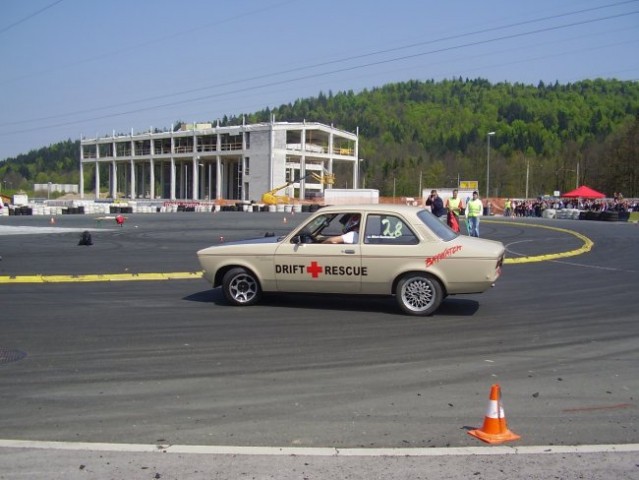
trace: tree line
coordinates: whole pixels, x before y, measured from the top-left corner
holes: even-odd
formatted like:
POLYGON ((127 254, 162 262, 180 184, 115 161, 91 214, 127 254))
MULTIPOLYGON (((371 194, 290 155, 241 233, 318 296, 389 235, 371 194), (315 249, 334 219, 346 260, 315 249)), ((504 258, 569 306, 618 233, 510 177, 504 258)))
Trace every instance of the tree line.
POLYGON ((33 184, 57 183, 64 184, 79 184, 79 175, 80 141, 68 139, 42 148, 31 150, 30 152, 6 159, 0 163, 0 185, 3 193, 10 193, 20 191, 33 192, 33 184))
MULTIPOLYGON (((457 78, 438 82, 415 80, 390 84, 360 92, 319 93, 317 97, 301 99, 275 108, 222 118, 221 125, 275 121, 309 121, 330 124, 348 131, 359 131, 362 182, 366 187, 380 189, 380 195, 417 196, 420 186, 451 187, 459 180, 477 180, 484 195, 488 155, 490 155, 490 196, 522 198, 527 191, 529 197, 568 191, 583 183, 609 195, 620 191, 627 197, 639 197, 639 82, 604 79, 587 80, 566 84, 546 84, 530 85, 506 82, 493 84, 486 80, 457 78)), ((79 167, 79 141, 68 140, 0 163, 0 181, 9 178, 14 187, 28 189, 28 184, 53 182, 60 183, 78 183, 79 167)), ((337 187, 345 187, 351 178, 350 172, 336 171, 337 187)))

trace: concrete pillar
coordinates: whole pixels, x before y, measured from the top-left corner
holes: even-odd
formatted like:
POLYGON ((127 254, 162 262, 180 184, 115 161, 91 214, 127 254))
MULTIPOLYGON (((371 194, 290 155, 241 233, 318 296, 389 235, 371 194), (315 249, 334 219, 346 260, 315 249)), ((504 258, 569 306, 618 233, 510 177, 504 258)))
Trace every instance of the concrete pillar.
POLYGON ((99 144, 96 143, 96 150, 95 173, 95 200, 99 199, 100 195, 100 163, 99 161, 100 157, 100 153, 99 144))
POLYGON ((113 160, 112 163, 112 177, 111 188, 112 186, 111 196, 114 200, 117 199, 118 186, 117 173, 117 164, 115 160, 113 160))
POLYGON ((170 200, 176 200, 176 169, 175 160, 173 156, 171 156, 170 161, 170 200))
POLYGON ((133 159, 131 159, 130 162, 130 197, 133 201, 136 197, 136 179, 135 164, 133 159))
POLYGON ((155 199, 155 175, 154 152, 154 142, 152 137, 150 135, 150 140, 149 149, 150 157, 149 161, 150 171, 149 179, 150 183, 150 196, 151 200, 155 199))
MULTIPOLYGON (((302 180, 306 174, 305 156, 306 146, 306 129, 304 128, 302 132, 301 139, 301 148, 302 154, 300 160, 300 176, 299 199, 302 200, 305 198, 305 181, 302 180)), ((294 181, 294 178, 290 179, 294 181)))
POLYGON ((216 156, 216 199, 223 199, 222 193, 223 194, 222 188, 223 180, 223 173, 221 159, 219 153, 221 150, 221 135, 217 132, 216 139, 216 150, 218 153, 216 156))
POLYGON ((83 199, 84 197, 84 172, 83 167, 84 153, 83 149, 82 142, 80 142, 80 176, 79 180, 80 186, 79 185, 80 194, 80 198, 83 199))
POLYGON ((222 178, 223 174, 221 158, 220 155, 216 155, 216 199, 222 199, 222 183, 223 185, 222 178))
POLYGON ((192 160, 192 199, 197 201, 199 197, 198 193, 199 187, 198 189, 199 183, 199 168, 198 163, 199 157, 194 156, 192 160))
POLYGON ((95 165, 95 200, 99 199, 100 191, 100 165, 98 160, 96 160, 95 165))
POLYGON ((155 199, 155 174, 154 159, 150 157, 149 164, 150 171, 149 178, 150 186, 149 190, 150 194, 150 199, 155 199))
POLYGON ((171 156, 170 162, 171 162, 170 166, 171 170, 171 175, 170 200, 176 200, 176 169, 175 160, 173 156, 175 153, 175 146, 173 134, 173 126, 171 126, 170 150, 171 156))
POLYGON ((79 180, 80 198, 83 199, 84 197, 84 177, 83 164, 81 160, 80 163, 80 176, 79 180))
POLYGON ((241 149, 242 147, 241 168, 241 176, 242 200, 246 201, 250 201, 250 169, 246 166, 249 161, 247 154, 247 150, 246 133, 244 130, 244 118, 243 123, 241 136, 242 142, 241 149), (249 174, 246 176, 247 169, 249 170, 249 174))

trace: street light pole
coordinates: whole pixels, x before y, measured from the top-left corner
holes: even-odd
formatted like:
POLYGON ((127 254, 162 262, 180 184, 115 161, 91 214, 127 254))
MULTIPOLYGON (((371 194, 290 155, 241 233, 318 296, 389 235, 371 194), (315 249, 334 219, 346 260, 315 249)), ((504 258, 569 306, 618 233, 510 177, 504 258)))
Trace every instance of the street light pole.
POLYGON ((489 196, 489 189, 490 167, 490 137, 496 134, 495 133, 494 131, 487 133, 487 162, 486 183, 486 196, 485 194, 486 200, 489 196))
POLYGON ((360 164, 366 160, 362 158, 358 158, 357 165, 357 182, 355 188, 360 188, 361 182, 362 184, 360 177, 360 164))
POLYGON ((528 190, 529 184, 529 159, 526 159, 526 174, 525 193, 525 198, 527 201, 528 197, 529 189, 528 190))

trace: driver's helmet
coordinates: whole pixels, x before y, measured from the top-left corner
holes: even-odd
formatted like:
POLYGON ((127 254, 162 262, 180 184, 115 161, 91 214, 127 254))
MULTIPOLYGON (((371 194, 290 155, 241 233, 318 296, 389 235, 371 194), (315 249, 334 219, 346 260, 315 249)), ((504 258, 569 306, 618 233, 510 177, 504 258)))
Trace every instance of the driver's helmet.
POLYGON ((347 233, 359 226, 360 220, 360 216, 356 214, 352 214, 348 219, 345 224, 343 229, 344 233, 347 233))

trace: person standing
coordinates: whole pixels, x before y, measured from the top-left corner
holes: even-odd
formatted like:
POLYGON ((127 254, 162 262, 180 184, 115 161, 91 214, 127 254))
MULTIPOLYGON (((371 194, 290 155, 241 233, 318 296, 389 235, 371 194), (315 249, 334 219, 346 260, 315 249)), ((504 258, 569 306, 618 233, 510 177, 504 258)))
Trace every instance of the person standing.
POLYGON ((452 197, 446 200, 445 208, 446 208, 448 213, 447 220, 448 226, 452 228, 457 232, 459 232, 459 216, 464 208, 462 200, 458 196, 458 190, 454 189, 452 193, 452 197))
POLYGON ((505 202, 504 209, 505 218, 506 217, 510 217, 511 215, 512 210, 512 206, 510 198, 507 198, 505 202))
POLYGON ((467 204, 465 212, 467 221, 469 226, 469 230, 470 236, 479 237, 479 217, 483 215, 483 204, 479 197, 478 192, 474 190, 472 199, 467 204))
POLYGON ((432 190, 430 195, 424 204, 432 209, 430 211, 444 223, 446 222, 446 215, 447 211, 445 207, 442 199, 438 195, 437 190, 432 190))

